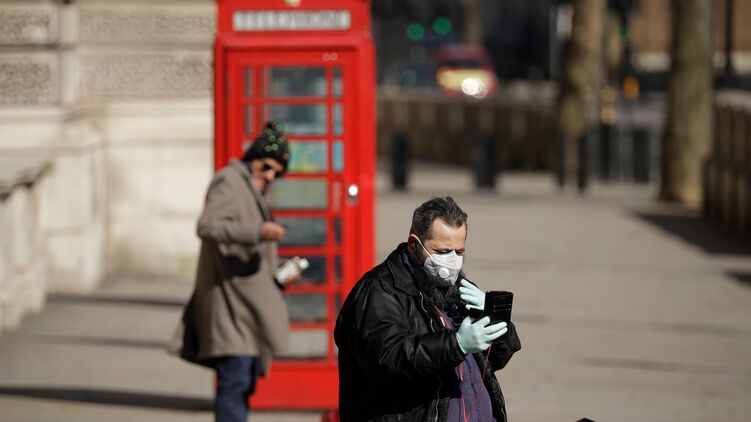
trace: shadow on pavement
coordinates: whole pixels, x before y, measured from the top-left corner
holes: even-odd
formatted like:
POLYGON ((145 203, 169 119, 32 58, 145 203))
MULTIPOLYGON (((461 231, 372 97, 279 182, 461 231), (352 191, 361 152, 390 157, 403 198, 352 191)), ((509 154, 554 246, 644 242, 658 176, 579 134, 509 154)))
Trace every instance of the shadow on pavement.
POLYGON ((90 337, 55 335, 38 335, 34 338, 41 342, 48 343, 77 344, 100 346, 122 347, 139 348, 163 349, 168 345, 163 341, 158 341, 131 339, 113 338, 90 337))
POLYGON ((727 275, 737 281, 750 287, 751 287, 751 273, 747 272, 737 272, 729 271, 728 270, 727 275))
POLYGON ((60 387, 56 388, 40 387, 8 386, 0 386, 0 396, 15 396, 33 398, 108 405, 138 407, 171 410, 196 411, 212 411, 212 400, 206 398, 178 396, 155 393, 146 393, 90 388, 70 388, 60 387))
POLYGON ((637 332, 680 333, 684 335, 698 335, 725 338, 730 338, 751 341, 751 330, 740 329, 712 324, 678 323, 671 323, 652 321, 634 321, 598 318, 552 317, 548 315, 527 313, 520 313, 515 314, 514 322, 518 322, 548 325, 557 325, 569 327, 590 328, 607 330, 630 331, 637 332))
POLYGON ((84 296, 56 294, 49 297, 48 302, 54 304, 105 304, 128 305, 140 305, 164 307, 171 307, 182 308, 185 304, 187 300, 169 299, 158 299, 146 297, 110 296, 98 295, 84 296))
POLYGON ((745 368, 741 368, 728 366, 703 364, 693 364, 673 362, 664 362, 651 360, 635 359, 597 358, 593 357, 580 359, 581 363, 587 366, 607 368, 613 368, 677 372, 704 374, 712 374, 727 375, 743 377, 751 377, 751 372, 745 368))
POLYGON ((684 241, 700 248, 707 254, 730 255, 751 255, 751 244, 744 239, 739 234, 725 230, 716 223, 704 219, 698 215, 677 215, 644 213, 636 212, 635 216, 640 219, 651 224, 684 241))

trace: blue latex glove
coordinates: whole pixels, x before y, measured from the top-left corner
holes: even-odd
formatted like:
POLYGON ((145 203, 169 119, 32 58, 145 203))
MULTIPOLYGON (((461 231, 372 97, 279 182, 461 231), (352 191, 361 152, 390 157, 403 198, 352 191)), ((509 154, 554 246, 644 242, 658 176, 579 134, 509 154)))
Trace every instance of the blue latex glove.
POLYGON ((506 322, 500 322, 494 325, 489 325, 491 319, 487 316, 473 323, 471 319, 467 317, 463 320, 456 334, 457 341, 461 349, 465 354, 479 352, 487 350, 491 343, 498 338, 505 334, 508 330, 506 322))
POLYGON ((475 309, 484 310, 485 298, 485 292, 482 291, 476 286, 465 279, 461 279, 459 290, 461 299, 466 302, 466 309, 475 309))

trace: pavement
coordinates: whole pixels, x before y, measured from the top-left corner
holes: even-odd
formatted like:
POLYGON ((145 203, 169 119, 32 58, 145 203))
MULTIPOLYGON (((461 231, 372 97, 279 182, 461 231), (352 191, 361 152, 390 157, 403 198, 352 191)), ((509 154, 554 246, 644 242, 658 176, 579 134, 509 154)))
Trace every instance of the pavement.
MULTIPOLYGON (((574 421, 586 417, 596 421, 747 421, 751 412, 751 242, 710 222, 702 221, 695 211, 655 203, 655 187, 620 184, 594 184, 586 196, 573 190, 559 191, 545 174, 512 174, 500 176, 495 190, 479 192, 473 188, 471 174, 460 168, 417 164, 411 175, 409 192, 391 191, 386 167, 379 170, 376 226, 378 260, 384 258, 407 235, 412 209, 431 196, 451 194, 470 215, 465 271, 485 290, 505 289, 515 292, 514 317, 524 347, 500 373, 511 422, 574 421)), ((51 297, 45 311, 25 319, 19 329, 0 334, 0 421, 211 421, 212 374, 167 355, 163 349, 191 289, 190 280, 151 280, 117 277, 86 297, 60 295, 51 297)), ((253 412, 250 421, 308 422, 321 420, 317 412, 253 412)))

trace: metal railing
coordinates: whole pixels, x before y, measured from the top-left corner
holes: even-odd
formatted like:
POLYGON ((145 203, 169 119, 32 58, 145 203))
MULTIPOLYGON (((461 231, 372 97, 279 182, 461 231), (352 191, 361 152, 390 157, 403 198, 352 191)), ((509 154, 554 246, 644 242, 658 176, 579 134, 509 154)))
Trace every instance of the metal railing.
POLYGON ((503 169, 549 170, 551 166, 551 154, 555 130, 552 103, 550 97, 534 97, 526 99, 509 99, 499 98, 479 100, 447 97, 430 92, 409 92, 381 89, 378 94, 378 153, 382 155, 392 155, 396 137, 406 138, 411 159, 466 166, 475 164, 474 154, 478 143, 485 145, 493 152, 496 164, 503 169))

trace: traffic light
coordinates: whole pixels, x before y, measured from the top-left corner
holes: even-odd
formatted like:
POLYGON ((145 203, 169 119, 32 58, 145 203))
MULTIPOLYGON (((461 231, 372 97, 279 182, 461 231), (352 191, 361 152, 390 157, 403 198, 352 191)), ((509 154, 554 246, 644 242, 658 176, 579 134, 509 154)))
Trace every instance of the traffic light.
POLYGON ((443 36, 448 35, 452 30, 452 26, 453 26, 451 22, 448 18, 443 16, 440 16, 435 18, 432 24, 433 32, 438 35, 443 36))
POLYGON ((412 22, 407 25, 405 32, 406 37, 411 41, 417 42, 423 39, 425 35, 425 29, 423 25, 416 22, 412 22))

